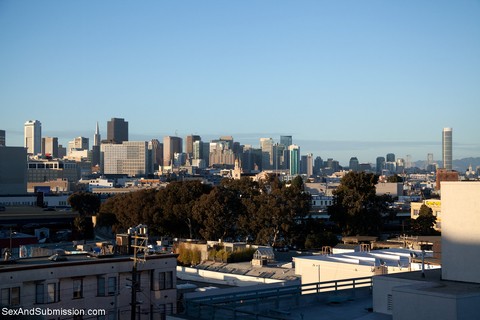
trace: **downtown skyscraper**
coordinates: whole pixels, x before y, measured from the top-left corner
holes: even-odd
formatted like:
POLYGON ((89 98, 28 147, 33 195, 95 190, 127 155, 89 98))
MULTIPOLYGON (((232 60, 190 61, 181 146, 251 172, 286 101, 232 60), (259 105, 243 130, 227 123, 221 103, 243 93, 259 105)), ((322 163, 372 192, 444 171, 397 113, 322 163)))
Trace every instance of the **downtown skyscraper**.
POLYGON ((41 146, 42 148, 41 126, 41 122, 37 120, 30 120, 25 123, 24 128, 24 146, 27 150, 27 153, 34 155, 42 152, 41 146))
POLYGON ((442 134, 442 154, 443 168, 447 170, 451 170, 453 169, 453 165, 452 144, 452 128, 444 128, 442 134))
POLYGON ((121 143, 125 141, 128 141, 128 122, 126 121, 122 118, 112 118, 111 120, 107 122, 107 141, 111 143, 121 143))

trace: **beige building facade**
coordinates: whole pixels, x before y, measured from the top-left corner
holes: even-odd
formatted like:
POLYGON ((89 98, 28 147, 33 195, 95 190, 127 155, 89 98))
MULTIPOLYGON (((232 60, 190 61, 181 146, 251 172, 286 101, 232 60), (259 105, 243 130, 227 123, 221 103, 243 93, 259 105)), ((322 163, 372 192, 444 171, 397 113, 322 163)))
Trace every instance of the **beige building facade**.
MULTIPOLYGON (((80 315, 84 312, 83 317, 76 317, 65 315, 46 315, 44 319, 130 319, 131 313, 131 283, 133 262, 129 257, 103 258, 94 258, 84 255, 66 255, 66 261, 52 261, 44 257, 36 258, 19 259, 15 264, 4 265, 0 270, 0 299, 3 310, 31 310, 36 308, 55 312, 70 311, 80 315)), ((138 263, 137 272, 139 287, 137 294, 137 319, 165 319, 167 314, 172 314, 176 312, 176 255, 171 254, 149 255, 144 263, 138 263)))

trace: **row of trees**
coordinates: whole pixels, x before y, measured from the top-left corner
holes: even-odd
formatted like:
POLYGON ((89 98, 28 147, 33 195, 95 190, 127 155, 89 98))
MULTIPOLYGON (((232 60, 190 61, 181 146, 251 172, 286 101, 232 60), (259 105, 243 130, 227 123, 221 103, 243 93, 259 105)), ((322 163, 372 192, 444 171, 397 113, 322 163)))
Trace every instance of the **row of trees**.
MULTIPOLYGON (((251 241, 257 244, 269 245, 286 244, 304 248, 318 248, 324 245, 334 245, 337 241, 336 234, 351 235, 375 235, 381 232, 383 222, 389 212, 388 205, 392 199, 388 196, 376 196, 377 175, 361 172, 348 172, 335 191, 333 205, 328 208, 332 225, 328 227, 323 223, 309 217, 311 196, 305 192, 302 179, 297 177, 288 184, 280 181, 273 176, 263 182, 255 182, 248 178, 238 180, 224 179, 219 186, 204 185, 199 181, 173 182, 161 190, 145 190, 114 196, 101 205, 97 196, 87 193, 74 194, 68 199, 73 208, 80 213, 75 222, 78 233, 87 237, 91 234, 88 216, 99 212, 97 223, 101 226, 112 226, 115 232, 125 232, 129 227, 141 224, 149 225, 151 235, 193 238, 251 241)), ((411 232, 415 234, 434 234, 433 226, 435 218, 426 206, 421 210, 419 218, 413 221, 411 232)))
POLYGON ((98 222, 102 224, 113 224, 117 232, 140 223, 147 224, 153 234, 157 235, 192 238, 242 240, 249 240, 259 244, 275 245, 282 241, 289 243, 293 241, 302 241, 302 231, 297 222, 304 219, 309 214, 311 196, 303 191, 303 182, 299 176, 289 184, 281 182, 274 176, 266 181, 256 182, 248 178, 237 180, 224 179, 219 186, 212 187, 198 181, 172 182, 162 190, 144 190, 115 196, 109 199, 101 206, 98 222))

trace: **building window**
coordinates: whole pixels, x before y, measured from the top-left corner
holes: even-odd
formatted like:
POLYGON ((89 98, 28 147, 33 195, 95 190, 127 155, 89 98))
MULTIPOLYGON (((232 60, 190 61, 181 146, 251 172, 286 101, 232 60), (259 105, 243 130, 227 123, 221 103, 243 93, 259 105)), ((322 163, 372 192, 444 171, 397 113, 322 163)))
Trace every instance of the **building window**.
POLYGON ((117 278, 115 277, 109 277, 108 280, 108 295, 115 295, 117 290, 117 278))
POLYGON ((97 295, 100 296, 104 296, 108 295, 111 296, 116 294, 117 292, 117 277, 113 276, 107 278, 104 276, 98 276, 97 279, 97 295))
POLYGON ((4 306, 18 306, 20 303, 20 287, 14 287, 10 288, 5 288, 1 289, 1 304, 4 306))
POLYGON ((97 279, 97 295, 100 296, 105 296, 105 277, 103 276, 98 276, 97 279))
POLYGON ((159 289, 161 290, 168 289, 172 289, 173 287, 173 272, 171 271, 167 271, 169 272, 160 272, 159 275, 159 289))
POLYGON ((81 279, 73 279, 73 299, 78 299, 83 297, 83 279, 79 278, 81 279))
POLYGON ((36 286, 36 304, 44 304, 45 302, 45 287, 43 283, 37 283, 36 286))
POLYGON ((42 282, 40 282, 35 284, 35 303, 37 304, 52 303, 60 301, 59 292, 60 284, 52 283, 45 284, 42 282))

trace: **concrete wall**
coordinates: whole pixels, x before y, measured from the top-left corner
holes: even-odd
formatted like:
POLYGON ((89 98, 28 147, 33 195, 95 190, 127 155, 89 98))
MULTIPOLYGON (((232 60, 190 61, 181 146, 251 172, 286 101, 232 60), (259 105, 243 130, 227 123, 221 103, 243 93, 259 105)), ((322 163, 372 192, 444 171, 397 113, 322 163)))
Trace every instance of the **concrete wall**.
POLYGON ((435 290, 443 286, 433 282, 429 282, 411 286, 403 286, 392 289, 393 297, 393 320, 409 320, 413 319, 432 320, 464 320, 479 319, 478 306, 480 303, 480 294, 463 290, 461 294, 458 290, 435 290))
POLYGON ((373 266, 343 263, 344 262, 334 262, 310 259, 297 259, 295 261, 295 273, 301 276, 302 284, 330 281, 371 276, 375 273, 372 270, 373 266))
POLYGON ((456 313, 456 300, 446 297, 447 296, 442 297, 436 294, 428 292, 427 287, 436 285, 433 283, 426 283, 415 286, 401 287, 394 288, 392 291, 394 304, 393 305, 393 320, 409 320, 413 319, 432 320, 447 320, 458 319, 456 313))
POLYGON ((376 194, 379 195, 383 195, 388 194, 392 196, 393 197, 397 197, 403 195, 403 184, 401 183, 394 183, 387 182, 383 183, 378 183, 376 186, 376 194))
POLYGON ((392 315, 392 310, 389 309, 389 305, 388 301, 389 299, 389 295, 392 295, 391 297, 393 300, 393 295, 392 292, 394 288, 400 286, 404 286, 418 283, 422 283, 420 281, 416 281, 412 280, 385 276, 386 277, 373 277, 373 288, 374 286, 373 295, 373 306, 374 312, 382 313, 392 315))
POLYGON ((479 249, 480 245, 480 182, 442 182, 441 188, 442 196, 442 279, 456 281, 480 283, 480 273, 478 270, 480 263, 479 249))

